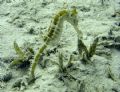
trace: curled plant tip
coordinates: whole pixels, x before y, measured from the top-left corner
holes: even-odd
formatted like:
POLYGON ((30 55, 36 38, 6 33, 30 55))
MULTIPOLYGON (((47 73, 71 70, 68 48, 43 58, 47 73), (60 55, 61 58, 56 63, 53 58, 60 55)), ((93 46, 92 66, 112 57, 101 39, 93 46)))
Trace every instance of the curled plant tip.
POLYGON ((95 53, 98 42, 98 38, 96 38, 93 42, 89 49, 88 58, 91 58, 95 53))
POLYGON ((25 56, 24 52, 22 51, 16 42, 15 40, 14 42, 14 49, 15 49, 17 56, 18 54, 20 58, 24 58, 25 56))
POLYGON ((83 52, 84 51, 87 55, 88 53, 88 52, 87 48, 81 39, 78 38, 78 44, 77 48, 78 46, 78 51, 81 56, 82 56, 83 52))
POLYGON ((72 62, 73 56, 71 53, 67 66, 67 68, 72 66, 72 62))
POLYGON ((63 61, 63 54, 61 53, 59 53, 59 65, 58 63, 59 68, 59 72, 64 72, 64 68, 63 61))

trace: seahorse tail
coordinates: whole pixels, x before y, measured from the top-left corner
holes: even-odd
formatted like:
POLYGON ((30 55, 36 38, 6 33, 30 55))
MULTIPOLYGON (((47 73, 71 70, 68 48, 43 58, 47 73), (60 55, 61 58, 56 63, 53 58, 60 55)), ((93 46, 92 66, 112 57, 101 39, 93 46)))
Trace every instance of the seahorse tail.
POLYGON ((47 46, 45 43, 38 51, 39 52, 35 55, 34 60, 31 66, 31 71, 30 69, 31 77, 34 78, 35 78, 35 73, 34 75, 36 66, 38 64, 40 57, 42 54, 44 50, 47 46))

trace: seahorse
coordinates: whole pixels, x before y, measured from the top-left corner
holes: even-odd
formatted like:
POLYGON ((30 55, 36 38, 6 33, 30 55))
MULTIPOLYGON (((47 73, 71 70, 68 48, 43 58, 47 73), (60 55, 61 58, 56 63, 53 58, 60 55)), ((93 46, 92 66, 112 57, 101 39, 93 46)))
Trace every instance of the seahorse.
POLYGON ((71 9, 67 10, 69 9, 64 9, 60 11, 56 14, 51 22, 50 26, 49 26, 47 35, 44 37, 44 45, 43 43, 42 47, 40 47, 37 53, 34 58, 33 63, 31 65, 31 71, 30 69, 31 77, 33 78, 36 76, 34 75, 36 66, 39 61, 40 57, 45 49, 46 49, 48 45, 55 44, 59 41, 61 36, 64 22, 65 21, 69 22, 74 28, 77 33, 79 39, 82 39, 83 35, 82 33, 78 28, 78 13, 76 9, 77 8, 72 8, 74 9, 71 9))

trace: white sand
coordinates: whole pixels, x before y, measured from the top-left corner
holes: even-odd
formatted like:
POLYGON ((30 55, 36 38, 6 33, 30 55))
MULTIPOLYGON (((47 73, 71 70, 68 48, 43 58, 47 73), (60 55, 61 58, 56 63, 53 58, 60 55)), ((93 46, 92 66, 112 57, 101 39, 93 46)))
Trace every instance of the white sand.
MULTIPOLYGON (((84 35, 84 43, 88 46, 92 43, 93 37, 97 36, 101 34, 107 34, 110 29, 112 26, 116 21, 120 21, 120 18, 116 17, 116 18, 110 16, 115 13, 114 12, 119 10, 120 12, 120 4, 118 4, 119 0, 111 1, 113 0, 105 0, 105 6, 101 5, 100 0, 45 0, 45 4, 47 5, 42 4, 43 0, 10 0, 12 2, 7 2, 8 0, 4 0, 3 4, 1 0, 0 1, 0 62, 4 63, 3 58, 15 57, 16 56, 15 51, 13 47, 13 42, 16 40, 20 47, 26 42, 31 42, 32 46, 35 51, 42 45, 42 33, 45 34, 50 24, 50 22, 55 13, 63 7, 64 3, 70 7, 74 5, 77 7, 79 20, 79 27, 82 31, 84 35), (31 27, 34 28, 35 32, 36 33, 32 34, 27 33, 28 31, 31 27), (82 8, 85 6, 86 10, 82 8), (19 17, 18 20, 14 18, 19 17)), ((58 66, 53 64, 49 61, 53 61, 58 62, 58 57, 56 54, 52 54, 49 56, 44 56, 45 60, 47 57, 49 62, 47 65, 47 68, 42 69, 39 65, 37 68, 35 72, 37 76, 41 76, 31 85, 29 85, 25 88, 27 89, 11 88, 11 86, 14 82, 16 79, 21 78, 26 74, 24 71, 20 70, 12 69, 13 77, 8 83, 0 82, 0 92, 120 92, 120 62, 119 58, 120 52, 116 50, 111 49, 112 53, 112 58, 107 58, 104 56, 99 56, 95 55, 92 57, 93 63, 92 65, 85 65, 85 66, 79 62, 77 58, 73 61, 76 68, 76 70, 70 71, 70 74, 77 78, 77 79, 81 80, 81 83, 77 83, 79 82, 73 80, 65 79, 64 82, 59 80, 56 76, 57 73, 58 75, 58 66), (108 67, 110 66, 111 71, 114 76, 115 80, 111 80, 113 79, 107 77, 108 71, 108 67), (83 91, 81 90, 84 89, 83 91), (116 91, 113 90, 118 90, 116 91)), ((60 42, 61 48, 59 48, 59 50, 64 52, 64 57, 68 59, 71 53, 77 49, 77 34, 74 30, 74 29, 69 23, 65 22, 64 25, 62 36, 60 42)), ((0 74, 4 74, 5 69, 0 66, 0 74)), ((9 63, 5 63, 6 67, 10 64, 9 63)), ((52 47, 47 48, 50 49, 54 47, 52 47)))

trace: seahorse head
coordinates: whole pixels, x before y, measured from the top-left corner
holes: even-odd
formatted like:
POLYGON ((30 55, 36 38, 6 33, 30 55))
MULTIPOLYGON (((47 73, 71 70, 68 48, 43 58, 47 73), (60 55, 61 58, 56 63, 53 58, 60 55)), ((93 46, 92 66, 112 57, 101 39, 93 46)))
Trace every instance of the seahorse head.
POLYGON ((76 26, 78 25, 78 16, 77 18, 78 13, 76 9, 77 8, 73 8, 75 9, 69 10, 67 17, 66 15, 66 19, 71 25, 76 26))

